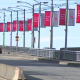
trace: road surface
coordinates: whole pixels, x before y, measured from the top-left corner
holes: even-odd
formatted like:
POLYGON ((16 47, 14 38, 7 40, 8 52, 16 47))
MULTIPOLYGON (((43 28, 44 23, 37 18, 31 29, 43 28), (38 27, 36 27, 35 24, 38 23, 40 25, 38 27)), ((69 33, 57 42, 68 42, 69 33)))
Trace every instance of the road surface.
MULTIPOLYGON (((9 65, 16 66, 23 68, 25 77, 30 80, 80 80, 80 68, 78 67, 74 67, 63 65, 56 64, 48 62, 39 61, 25 60, 15 59, 1 58, 0 56, 0 63, 4 63, 9 65)), ((2 80, 1 78, 0 80, 2 80)))

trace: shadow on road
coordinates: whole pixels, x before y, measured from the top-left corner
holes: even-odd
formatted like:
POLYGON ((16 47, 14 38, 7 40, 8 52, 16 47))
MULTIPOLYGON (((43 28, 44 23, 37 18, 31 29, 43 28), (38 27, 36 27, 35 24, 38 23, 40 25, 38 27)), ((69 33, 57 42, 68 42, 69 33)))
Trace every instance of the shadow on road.
POLYGON ((14 66, 47 66, 45 67, 49 66, 53 67, 51 66, 62 67, 69 67, 71 66, 63 65, 59 65, 55 63, 50 62, 40 61, 28 60, 9 60, 5 59, 7 60, 0 59, 0 63, 2 63, 14 66))
POLYGON ((33 71, 24 71, 24 75, 27 80, 42 80, 42 79, 30 76, 31 75, 43 75, 33 71))
MULTIPOLYGON (((43 61, 39 61, 27 60, 9 60, 5 59, 7 60, 1 59, 0 58, 0 63, 1 63, 13 66, 21 66, 19 67, 23 66, 27 67, 26 66, 36 67, 40 66, 38 67, 46 67, 44 66, 49 67, 69 67, 71 66, 64 65, 60 65, 48 62, 43 61)), ((35 77, 36 76, 38 77, 43 75, 47 76, 47 74, 46 73, 42 73, 35 71, 24 71, 24 74, 27 79, 28 80, 43 80, 35 77)))

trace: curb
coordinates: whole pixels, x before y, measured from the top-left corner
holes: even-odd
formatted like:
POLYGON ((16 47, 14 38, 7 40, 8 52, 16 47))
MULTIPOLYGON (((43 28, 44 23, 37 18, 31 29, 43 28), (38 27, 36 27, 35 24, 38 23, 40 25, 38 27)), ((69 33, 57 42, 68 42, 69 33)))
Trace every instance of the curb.
POLYGON ((80 62, 72 61, 65 61, 61 60, 49 59, 44 58, 42 59, 38 59, 38 61, 44 61, 56 63, 61 65, 65 65, 77 67, 80 67, 80 62))
POLYGON ((32 60, 43 61, 50 62, 62 65, 74 66, 75 67, 80 67, 80 62, 72 61, 68 61, 56 59, 44 58, 40 57, 42 58, 30 56, 28 57, 20 57, 10 56, 6 56, 0 55, 0 57, 13 58, 17 59, 15 58, 19 59, 26 60, 32 60))

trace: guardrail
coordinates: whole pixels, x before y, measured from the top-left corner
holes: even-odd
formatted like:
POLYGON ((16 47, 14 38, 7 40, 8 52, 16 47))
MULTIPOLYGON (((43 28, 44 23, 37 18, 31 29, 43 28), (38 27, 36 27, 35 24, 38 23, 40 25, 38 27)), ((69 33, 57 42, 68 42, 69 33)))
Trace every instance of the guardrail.
POLYGON ((74 51, 66 50, 62 50, 61 53, 61 59, 71 61, 80 61, 80 51, 74 51))
POLYGON ((0 46, 3 50, 7 50, 11 52, 14 52, 12 51, 17 52, 15 51, 23 53, 27 53, 31 56, 35 56, 48 58, 59 59, 71 61, 80 61, 80 51, 75 51, 65 50, 61 50, 61 53, 60 50, 48 49, 44 49, 34 48, 24 47, 26 48, 21 47, 11 46, 13 47, 7 46, 0 45, 0 46))

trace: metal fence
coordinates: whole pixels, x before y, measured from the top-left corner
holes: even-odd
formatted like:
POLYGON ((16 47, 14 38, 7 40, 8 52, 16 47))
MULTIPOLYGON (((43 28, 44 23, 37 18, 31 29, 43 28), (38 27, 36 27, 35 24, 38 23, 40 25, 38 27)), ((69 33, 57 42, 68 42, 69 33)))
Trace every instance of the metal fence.
POLYGON ((62 54, 61 59, 71 61, 80 61, 80 51, 74 51, 66 50, 62 50, 61 53, 62 54))
POLYGON ((18 47, 14 46, 10 47, 11 46, 6 46, 0 45, 0 46, 3 50, 7 50, 13 52, 27 53, 31 56, 35 56, 48 58, 59 59, 71 61, 80 61, 80 51, 76 51, 64 50, 60 50, 62 51, 58 50, 50 49, 44 49, 34 48, 24 47, 26 48, 22 47, 18 47))

